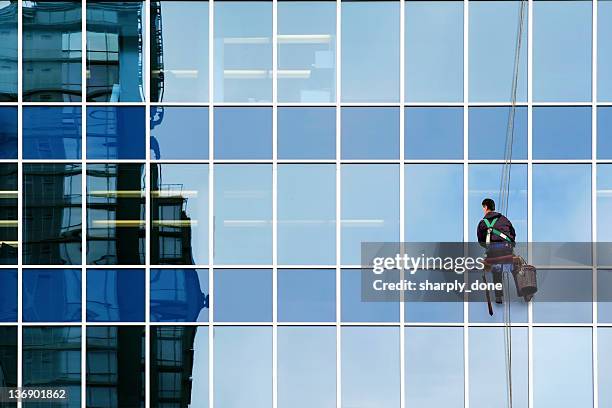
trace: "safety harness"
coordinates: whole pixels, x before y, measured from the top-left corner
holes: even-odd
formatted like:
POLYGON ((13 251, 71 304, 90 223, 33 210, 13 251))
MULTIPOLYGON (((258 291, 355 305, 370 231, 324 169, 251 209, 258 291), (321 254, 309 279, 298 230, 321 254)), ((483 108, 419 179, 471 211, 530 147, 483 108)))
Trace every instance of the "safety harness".
POLYGON ((513 242, 513 240, 505 234, 499 230, 495 228, 494 227, 495 224, 499 218, 500 217, 496 217, 491 220, 484 218, 483 219, 484 222, 487 228, 486 244, 489 245, 491 242, 491 235, 492 233, 500 237, 508 242, 513 242))

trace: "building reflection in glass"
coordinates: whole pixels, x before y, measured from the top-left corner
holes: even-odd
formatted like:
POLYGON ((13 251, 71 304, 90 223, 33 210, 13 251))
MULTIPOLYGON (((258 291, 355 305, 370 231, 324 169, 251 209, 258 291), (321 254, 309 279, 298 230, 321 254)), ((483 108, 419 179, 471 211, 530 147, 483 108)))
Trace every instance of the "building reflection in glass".
POLYGON ((103 269, 87 269, 87 322, 143 322, 145 318, 145 269, 103 269))
POLYGON ((81 108, 74 106, 25 106, 23 110, 23 159, 81 159, 82 143, 82 127, 81 108))
POLYGON ((18 179, 17 164, 11 163, 0 163, 0 264, 17 264, 18 232, 17 206, 18 204, 17 179, 18 179))
MULTIPOLYGON (((17 368, 18 360, 17 327, 13 326, 0 327, 0 387, 17 387, 17 368)), ((17 403, 0 402, 0 408, 12 408, 17 406, 17 403)))
POLYGON ((125 163, 121 164, 87 164, 87 263, 99 265, 134 265, 143 264, 145 260, 145 215, 144 168, 142 164, 125 163))
POLYGON ((125 159, 145 159, 145 111, 144 107, 128 106, 88 106, 87 111, 87 159, 100 159, 104 160, 125 159))
MULTIPOLYGON (((18 108, 15 106, 0 106, 0 159, 17 159, 18 155, 17 153, 18 147, 18 108)), ((2 45, 0 45, 1 50, 2 45)))
POLYGON ((151 232, 151 264, 196 264, 200 265, 208 263, 208 164, 151 164, 151 217, 152 221, 151 232))
POLYGON ((23 165, 24 202, 23 206, 24 216, 24 244, 23 263, 28 264, 69 265, 81 264, 81 257, 82 211, 81 207, 82 197, 82 168, 81 164, 37 163, 23 165))
POLYGON ((161 322, 207 322, 209 309, 208 278, 208 269, 152 269, 150 279, 151 320, 161 322))
POLYGON ((81 269, 23 269, 23 321, 32 322, 80 322, 82 306, 81 299, 81 269))
POLYGON ((0 269, 0 322, 17 322, 17 302, 18 280, 17 269, 0 269))
POLYGON ((23 1, 23 97, 25 101, 50 102, 68 102, 81 101, 82 78, 81 61, 82 56, 81 23, 81 1, 23 1))
POLYGON ((0 92, 0 102, 17 101, 18 67, 18 6, 16 0, 4 1, 0 2, 0 92))
POLYGON ((43 404, 37 403, 23 403, 22 406, 36 408, 80 408, 81 364, 81 327, 67 327, 56 326, 52 327, 23 327, 23 387, 32 387, 62 388, 67 390, 68 398, 65 402, 51 402, 43 404))
POLYGON ((146 35, 144 21, 144 11, 143 2, 139 1, 123 2, 101 1, 87 1, 87 100, 97 102, 138 102, 144 100, 143 78, 144 68, 143 40, 146 35))
POLYGON ((144 407, 145 401, 144 379, 145 359, 144 353, 145 331, 143 326, 98 326, 87 328, 87 372, 86 383, 87 387, 86 406, 94 408, 101 407, 131 408, 144 407))
POLYGON ((198 406, 208 406, 209 396, 209 365, 208 342, 208 328, 195 326, 152 326, 151 331, 150 354, 150 407, 155 408, 186 408, 198 406))

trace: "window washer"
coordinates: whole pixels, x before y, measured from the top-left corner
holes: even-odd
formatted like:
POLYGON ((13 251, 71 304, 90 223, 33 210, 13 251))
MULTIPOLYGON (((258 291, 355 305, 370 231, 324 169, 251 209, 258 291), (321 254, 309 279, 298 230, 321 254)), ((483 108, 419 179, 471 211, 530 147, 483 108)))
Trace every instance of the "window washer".
MULTIPOLYGON (((486 263, 490 265, 494 283, 502 283, 503 273, 512 273, 513 267, 513 252, 516 234, 513 226, 509 219, 503 215, 495 211, 495 201, 489 198, 485 198, 482 202, 484 217, 478 225, 477 231, 478 241, 486 250, 486 263)), ((495 302, 499 304, 503 303, 503 291, 495 290, 495 302)))

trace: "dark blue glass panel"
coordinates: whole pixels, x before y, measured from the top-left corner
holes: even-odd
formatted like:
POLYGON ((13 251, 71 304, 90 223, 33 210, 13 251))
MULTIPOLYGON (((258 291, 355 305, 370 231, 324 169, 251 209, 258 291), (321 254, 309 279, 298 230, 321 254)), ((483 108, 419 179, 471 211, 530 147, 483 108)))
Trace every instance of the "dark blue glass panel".
MULTIPOLYGON (((15 326, 6 326, 4 327, 0 327, 0 380, 3 387, 10 387, 12 388, 17 386, 18 364, 18 328, 15 326)), ((17 408, 17 402, 10 403, 6 402, 2 404, 2 408, 17 408)))
POLYGON ((215 159, 272 159, 272 109, 268 107, 218 107, 214 109, 215 145, 215 159))
POLYGON ((2 33, 2 47, 0 47, 0 64, 3 68, 0 72, 0 101, 4 102, 9 101, 17 101, 18 71, 18 5, 16 0, 4 1, 0 3, 0 30, 2 33))
POLYGON ((0 196, 0 221, 4 224, 0 231, 0 264, 17 264, 18 234, 18 195, 17 191, 18 177, 17 165, 13 163, 0 163, 0 189, 3 193, 0 196))
POLYGON ((279 269, 278 274, 278 320, 286 322, 332 322, 336 320, 335 306, 336 286, 336 271, 332 269, 279 269))
MULTIPOLYGON (((509 107, 473 107, 469 109, 469 159, 498 160, 504 160, 506 137, 511 110, 509 107)), ((514 115, 514 128, 512 154, 512 159, 527 159, 527 107, 517 107, 514 115)))
POLYGON ((167 107, 157 106, 151 107, 150 116, 151 139, 150 144, 151 160, 209 160, 209 120, 207 107, 167 107))
POLYGON ((151 321, 162 322, 208 322, 209 301, 208 280, 208 270, 204 269, 152 269, 150 279, 150 304, 151 321))
POLYGON ((23 159, 81 159, 82 143, 82 127, 81 108, 72 106, 47 106, 43 107, 37 106, 24 106, 23 111, 23 159))
POLYGON ((0 107, 0 159, 17 159, 18 155, 17 151, 18 147, 17 134, 18 136, 18 112, 17 107, 7 106, 5 107, 0 107))
POLYGON ((0 269, 0 322, 17 322, 17 299, 18 289, 17 270, 13 269, 0 269))
POLYGON ((81 269, 24 269, 23 274, 23 320, 29 322, 80 322, 82 306, 81 301, 81 269))
POLYGON ((607 107, 598 107, 597 114, 597 159, 612 159, 612 107, 605 106, 607 107))
POLYGON ((87 110, 87 159, 145 159, 145 110, 141 107, 124 107, 90 106, 87 110))
POLYGON ((143 322, 145 317, 145 273, 143 269, 87 269, 87 322, 143 322))
POLYGON ((361 269, 343 269, 341 278, 342 284, 342 302, 341 309, 343 322, 399 322, 399 310, 398 303, 393 301, 385 302, 363 302, 361 298, 361 269))
POLYGON ((383 107, 344 107, 341 113, 342 127, 342 159, 399 159, 399 109, 383 107))
POLYGON ((278 159, 335 159, 336 141, 336 115, 335 108, 329 107, 279 107, 277 119, 278 159))
POLYGON ((215 289, 215 321, 228 322, 253 322, 272 321, 272 271, 268 269, 218 269, 214 271, 215 289))
POLYGON ((463 159, 463 108, 457 107, 410 107, 405 109, 405 159, 463 159))
POLYGON ((592 139, 591 130, 592 123, 590 107, 534 107, 533 112, 533 159, 591 159, 591 143, 592 139))

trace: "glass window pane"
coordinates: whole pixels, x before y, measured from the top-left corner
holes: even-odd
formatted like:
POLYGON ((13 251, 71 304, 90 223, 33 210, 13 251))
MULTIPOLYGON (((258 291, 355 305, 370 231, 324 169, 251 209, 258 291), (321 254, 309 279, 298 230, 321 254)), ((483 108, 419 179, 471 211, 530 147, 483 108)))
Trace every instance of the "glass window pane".
POLYGON ((0 65, 3 67, 0 70, 0 101, 4 102, 13 101, 17 101, 18 67, 17 68, 18 54, 18 7, 17 0, 3 1, 0 5, 0 13, 2 16, 0 23, 0 37, 3 45, 0 49, 0 65))
POLYGON ((268 269, 216 269, 214 273, 215 285, 215 321, 228 322, 253 322, 272 321, 272 271, 268 269))
POLYGON ((533 159, 591 159, 591 123, 591 107, 534 107, 533 112, 533 159))
POLYGON ((361 263, 361 242, 396 242, 399 238, 399 166, 390 164, 348 164, 342 166, 341 199, 341 207, 342 265, 356 265, 361 263), (375 190, 376 194, 372 194, 375 190))
POLYGON ((459 102, 463 100, 463 1, 406 1, 405 6, 405 98, 406 102, 459 102))
POLYGON ((272 327, 214 327, 215 340, 214 355, 214 406, 228 408, 268 408, 272 406, 272 327))
POLYGON ((612 230, 608 226, 612 225, 612 165, 608 164, 599 164, 597 167, 597 209, 597 242, 612 242, 612 230))
POLYGON ((81 322, 81 269, 24 269, 23 274, 23 320, 30 322, 81 322))
POLYGON ((591 91, 592 5, 591 1, 575 0, 566 1, 562 0, 546 1, 540 0, 533 3, 534 22, 533 45, 533 96, 535 101, 547 102, 560 101, 591 101, 591 91))
POLYGON ((405 159, 463 159, 463 108, 449 107, 407 107, 405 111, 405 159))
POLYGON ((589 407, 593 405, 592 362, 592 328, 568 328, 536 327, 533 331, 533 361, 534 389, 533 398, 535 407, 547 407, 552 406, 561 408, 580 407, 589 407))
POLYGON ((309 408, 313 407, 326 408, 336 408, 336 329, 332 327, 279 327, 278 332, 278 408, 309 408))
POLYGON ((145 204, 144 181, 145 174, 143 165, 131 163, 121 164, 87 164, 87 263, 99 265, 139 265, 145 263, 145 204))
POLYGON ((46 164, 23 164, 23 171, 24 218, 23 227, 23 242, 24 246, 23 259, 24 264, 69 265, 81 264, 82 256, 81 252, 82 220, 82 168, 80 164, 46 164))
POLYGON ((0 229, 0 264, 17 264, 18 242, 18 227, 19 223, 18 218, 18 172, 17 165, 13 163, 0 163, 0 191, 4 192, 0 197, 0 221, 6 225, 0 229))
POLYGON ((143 1, 120 2, 93 0, 87 2, 87 100, 94 102, 140 102, 144 100, 144 74, 145 70, 144 41, 147 35, 146 30, 144 5, 143 1))
POLYGON ((69 106, 58 107, 52 106, 41 107, 35 106, 25 106, 23 110, 23 159, 81 159, 82 147, 82 127, 81 108, 69 106))
MULTIPOLYGON (((16 326, 8 327, 0 327, 0 362, 1 372, 0 377, 4 387, 17 387, 18 348, 17 341, 18 335, 16 326)), ((17 408, 17 402, 12 403, 5 403, 6 408, 17 408)))
POLYGON ((214 221, 215 245, 214 260, 215 264, 272 264, 272 165, 242 164, 222 164, 215 166, 215 199, 214 208, 215 214, 214 221))
POLYGON ((17 322, 17 295, 18 291, 17 270, 13 269, 0 269, 0 322, 17 322))
POLYGON ((319 107, 278 107, 277 117, 278 159, 336 159, 336 113, 335 108, 319 107))
POLYGON ((207 322, 209 306, 209 282, 207 269, 151 269, 150 284, 150 302, 151 320, 158 322, 207 322))
POLYGON ((209 88, 208 84, 209 76, 208 63, 209 49, 209 18, 208 1, 161 1, 151 4, 152 37, 151 46, 151 100, 161 102, 208 102, 209 88), (186 40, 197 46, 197 53, 190 47, 185 46, 186 40))
POLYGON ((343 107, 342 111, 341 124, 342 134, 342 159, 399 159, 399 109, 382 107, 343 107))
POLYGON ((342 102, 399 102, 400 56, 400 3, 396 1, 346 1, 341 2, 342 16, 341 34, 342 42, 342 73, 342 102))
POLYGON ((23 84, 22 89, 24 101, 49 102, 76 102, 81 101, 82 82, 81 2, 70 1, 52 2, 44 2, 22 1, 23 9, 23 84))
POLYGON ((336 4, 328 1, 280 1, 278 7, 278 102, 297 102, 308 103, 335 102, 336 73, 336 4))
POLYGON ((399 327, 343 327, 341 340, 342 404, 346 407, 364 408, 371 406, 390 408, 400 408, 400 368, 398 363, 400 359, 399 327))
MULTIPOLYGON (((507 102, 511 100, 514 72, 515 58, 521 2, 514 0, 503 0, 494 2, 486 1, 474 1, 469 4, 469 96, 471 102, 507 102)), ((526 101, 527 97, 528 7, 524 8, 522 42, 519 63, 517 94, 517 101, 526 101)))
POLYGON ((612 107, 606 107, 597 107, 597 159, 612 159, 612 107))
POLYGON ((150 130, 151 134, 150 145, 152 160, 209 160, 209 120, 207 107, 169 107, 155 106, 150 109, 150 130))
POLYGON ((150 168, 151 180, 151 264, 188 264, 203 265, 208 263, 209 239, 208 223, 209 213, 208 164, 152 164, 150 168))
MULTIPOLYGON (((469 107, 469 158, 473 160, 504 160, 508 126, 512 111, 510 107, 469 107)), ((527 159, 527 107, 517 107, 514 112, 514 128, 512 150, 512 159, 527 159)), ((477 1, 477 3, 484 3, 484 1, 477 1)))
POLYGON ((278 168, 277 184, 278 188, 278 264, 312 265, 317 264, 331 265, 335 263, 336 233, 336 196, 335 189, 336 167, 332 164, 280 164, 278 168))
POLYGON ((598 328, 598 347, 597 354, 598 364, 599 386, 598 393, 600 406, 607 406, 612 404, 612 388, 608 386, 612 381, 612 329, 608 328, 598 328))
POLYGON ((533 321, 539 323, 592 323, 592 316, 593 306, 591 301, 593 292, 593 277, 591 269, 585 270, 560 270, 540 269, 538 273, 538 290, 540 297, 535 296, 533 304, 533 321))
POLYGON ((334 322, 336 318, 336 271, 332 269, 278 269, 278 320, 285 322, 334 322))
POLYGON ((414 327, 405 329, 405 390, 406 406, 426 406, 452 408, 462 408, 464 391, 463 332, 463 328, 453 327, 414 327), (435 350, 435 352, 429 352, 425 350, 435 350))
POLYGON ((145 273, 143 269, 87 269, 87 322, 144 322, 145 308, 145 273))
POLYGON ((399 309, 397 301, 367 302, 362 301, 362 273, 361 269, 343 269, 341 272, 341 292, 341 310, 342 314, 341 319, 344 322, 399 322, 399 309))
POLYGON ((17 151, 18 147, 18 141, 17 137, 18 131, 18 111, 17 107, 7 106, 2 106, 0 109, 0 159, 17 159, 18 155, 17 151))
POLYGON ((214 112, 215 159, 272 159, 272 109, 268 107, 215 107, 214 112))
POLYGON ((598 30, 598 70, 599 74, 597 79, 598 83, 598 101, 612 102, 612 76, 608 74, 612 69, 612 44, 609 40, 612 36, 612 25, 608 22, 612 21, 612 1, 606 0, 602 0, 598 2, 597 12, 599 23, 597 26, 598 30))
MULTIPOLYGON (((403 305, 404 311, 404 318, 406 322, 430 323, 456 323, 463 322, 464 318, 464 305, 462 297, 458 296, 452 298, 448 297, 443 301, 424 300, 418 292, 412 295, 408 294, 406 300, 403 305)), ((428 280, 440 282, 444 280, 444 272, 424 269, 419 271, 410 279, 418 285, 428 280)))
POLYGON ((87 159, 145 159, 145 108, 132 106, 128 107, 90 106, 87 110, 87 159))
POLYGON ((272 95, 272 1, 216 1, 214 12, 214 102, 271 102, 272 95))

